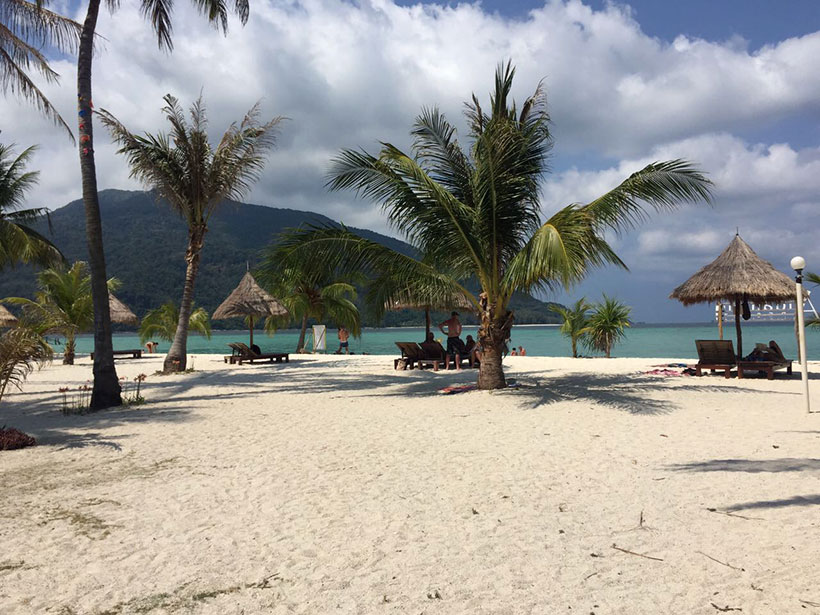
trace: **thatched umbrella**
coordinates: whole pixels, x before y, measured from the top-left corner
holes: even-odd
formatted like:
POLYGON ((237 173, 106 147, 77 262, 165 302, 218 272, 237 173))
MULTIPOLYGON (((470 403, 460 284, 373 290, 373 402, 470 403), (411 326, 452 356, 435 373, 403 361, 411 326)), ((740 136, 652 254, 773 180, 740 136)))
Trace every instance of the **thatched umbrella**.
POLYGON ((2 305, 0 303, 0 327, 11 327, 15 325, 18 321, 18 319, 2 305))
POLYGON ((109 303, 110 317, 112 322, 136 326, 139 322, 138 318, 125 304, 112 294, 109 292, 109 303))
POLYGON ((785 274, 775 269, 772 264, 759 258, 749 246, 737 235, 718 258, 701 269, 685 282, 674 290, 669 297, 680 300, 684 305, 725 300, 733 301, 737 339, 737 355, 742 357, 742 341, 740 321, 741 303, 747 301, 758 303, 766 303, 794 299, 795 288, 791 279, 785 274))
POLYGON ((430 310, 440 310, 461 309, 472 312, 476 309, 463 295, 454 296, 448 300, 419 297, 406 292, 399 294, 390 301, 385 303, 385 309, 395 311, 406 309, 425 310, 425 326, 426 330, 425 339, 429 337, 431 326, 430 310))
POLYGON ((249 345, 253 345, 253 335, 254 319, 272 316, 282 316, 288 313, 287 309, 275 298, 259 286, 249 271, 244 276, 237 287, 215 311, 211 319, 225 319, 239 317, 250 317, 249 327, 250 331, 250 341, 249 345))

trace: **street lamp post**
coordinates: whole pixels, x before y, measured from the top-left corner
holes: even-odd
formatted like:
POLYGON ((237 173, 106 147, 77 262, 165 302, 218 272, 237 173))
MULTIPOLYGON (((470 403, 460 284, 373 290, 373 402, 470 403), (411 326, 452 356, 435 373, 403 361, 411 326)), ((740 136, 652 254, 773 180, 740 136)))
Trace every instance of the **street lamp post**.
POLYGON ((803 279, 802 272, 806 265, 804 257, 796 256, 790 262, 791 267, 795 270, 796 274, 795 280, 796 284, 796 307, 798 319, 799 339, 799 348, 801 368, 801 375, 803 383, 805 408, 807 413, 810 413, 809 388, 807 366, 806 346, 805 339, 805 328, 803 304, 803 290, 802 283, 803 279))

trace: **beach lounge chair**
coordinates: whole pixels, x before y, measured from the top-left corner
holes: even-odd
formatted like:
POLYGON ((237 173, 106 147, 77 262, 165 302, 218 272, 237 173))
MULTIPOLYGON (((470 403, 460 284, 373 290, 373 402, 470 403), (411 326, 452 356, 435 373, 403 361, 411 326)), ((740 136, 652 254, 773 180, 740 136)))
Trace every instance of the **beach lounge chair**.
POLYGON ((695 367, 697 376, 702 376, 702 369, 708 369, 712 372, 723 370, 726 379, 731 378, 731 370, 737 366, 732 340, 695 340, 699 361, 695 367))
MULTIPOLYGON (((130 349, 128 350, 114 350, 113 353, 114 358, 142 358, 142 349, 130 349)), ((94 360, 94 354, 92 351, 91 355, 91 359, 94 360)))
POLYGON ((746 372, 755 371, 766 374, 769 380, 774 379, 774 371, 782 369, 786 369, 788 375, 792 375, 792 361, 785 358, 778 344, 774 340, 770 340, 767 355, 773 360, 743 361, 737 362, 738 378, 743 378, 746 372))
POLYGON ((227 363, 240 365, 244 362, 250 363, 261 362, 279 363, 283 362, 289 362, 289 353, 257 353, 253 350, 243 343, 229 343, 228 345, 233 350, 232 354, 224 357, 224 361, 227 363))
POLYGON ((396 346, 401 350, 401 357, 394 360, 394 369, 414 369, 417 365, 420 370, 427 366, 432 366, 434 371, 438 371, 439 367, 442 363, 446 366, 446 360, 443 354, 434 353, 432 355, 428 353, 418 344, 414 342, 395 342, 396 346))

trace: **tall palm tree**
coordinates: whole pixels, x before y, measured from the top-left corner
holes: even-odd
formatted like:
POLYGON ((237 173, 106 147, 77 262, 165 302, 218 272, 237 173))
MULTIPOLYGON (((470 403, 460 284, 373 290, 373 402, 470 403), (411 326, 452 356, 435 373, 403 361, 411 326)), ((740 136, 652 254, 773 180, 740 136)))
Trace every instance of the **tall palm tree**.
POLYGON ((189 125, 177 100, 169 94, 164 97, 166 104, 163 110, 171 126, 171 134, 137 136, 131 133, 109 112, 102 110, 98 113, 120 148, 117 152, 125 155, 131 168, 131 175, 153 190, 158 198, 163 198, 188 224, 187 268, 180 308, 180 315, 173 343, 165 359, 164 371, 185 371, 188 328, 193 303, 194 287, 209 219, 220 203, 227 199, 239 199, 249 190, 264 166, 266 153, 275 143, 277 125, 283 118, 277 117, 265 123, 260 123, 258 103, 251 109, 239 125, 230 126, 215 149, 209 144, 205 107, 201 97, 190 108, 191 125, 189 125))
MULTIPOLYGON (((91 330, 93 322, 93 310, 91 292, 91 282, 86 263, 76 261, 69 269, 53 268, 42 270, 37 276, 38 286, 34 300, 16 297, 7 298, 3 301, 23 306, 26 317, 32 321, 40 331, 56 331, 65 337, 63 364, 74 365, 76 342, 76 334, 91 330)), ((107 282, 110 290, 116 290, 119 284, 117 280, 113 278, 107 282)))
POLYGON ((73 142, 74 138, 70 128, 31 77, 30 73, 32 69, 40 73, 48 84, 58 82, 59 75, 51 66, 41 50, 47 46, 73 55, 77 50, 81 28, 79 24, 46 8, 47 0, 32 2, 25 0, 4 0, 0 5, 0 88, 4 94, 9 91, 21 98, 32 103, 45 115, 66 131, 73 142))
POLYGON ((46 266, 52 265, 62 261, 63 257, 59 250, 46 238, 30 227, 31 223, 48 216, 48 211, 44 208, 35 208, 23 209, 26 192, 36 184, 40 172, 23 170, 36 147, 31 146, 15 157, 10 146, 0 145, 0 270, 18 263, 27 263, 31 262, 46 266))
POLYGON ((545 94, 540 85, 518 110, 510 95, 515 71, 509 62, 499 66, 487 113, 474 95, 466 110, 472 144, 468 153, 460 149, 455 129, 436 108, 423 110, 413 128, 413 156, 385 142, 377 157, 360 150, 344 150, 333 162, 329 183, 330 189, 352 189, 382 205, 392 226, 409 240, 425 258, 421 261, 382 250, 344 229, 305 229, 290 242, 287 249, 300 256, 321 258, 340 265, 366 267, 375 272, 384 271, 418 290, 437 288, 446 294, 460 293, 471 302, 480 319, 479 342, 483 348, 478 387, 489 390, 506 386, 501 363, 503 343, 509 336, 514 314, 507 308, 513 292, 568 286, 584 278, 591 268, 608 264, 626 267, 603 237, 607 230, 623 231, 646 218, 646 205, 656 210, 673 210, 682 204, 709 200, 711 182, 689 162, 678 160, 650 163, 609 192, 587 204, 572 203, 560 209, 544 222, 539 190, 552 144, 545 94), (462 285, 471 278, 478 281, 482 290, 477 297, 462 285))
POLYGON ((604 295, 603 300, 593 306, 593 311, 583 332, 586 336, 587 344, 591 348, 605 353, 606 358, 611 358, 611 351, 615 343, 625 336, 625 329, 631 326, 629 318, 631 308, 615 299, 604 295))
MULTIPOLYGON (((158 338, 172 343, 179 321, 179 309, 173 301, 168 301, 158 308, 149 311, 141 321, 138 333, 140 338, 140 342, 144 343, 153 338, 158 338)), ((189 321, 189 329, 206 337, 207 339, 211 339, 211 327, 208 313, 203 308, 192 305, 192 310, 189 321)))
POLYGON ((588 324, 589 312, 593 306, 587 302, 585 296, 578 300, 570 307, 563 307, 557 306, 553 308, 563 319, 560 330, 563 335, 570 338, 573 358, 578 358, 577 348, 578 342, 582 340, 586 334, 586 328, 588 324))
MULTIPOLYGON (((355 302, 357 293, 355 287, 347 281, 338 279, 332 268, 328 268, 326 264, 314 259, 291 261, 273 244, 267 248, 257 274, 259 282, 274 295, 281 298, 282 302, 288 310, 288 323, 292 320, 301 322, 300 333, 295 351, 299 352, 304 349, 308 319, 313 319, 320 322, 326 319, 331 321, 338 326, 345 326, 356 337, 361 336, 361 323, 360 314, 355 302)), ((283 324, 281 318, 269 317, 265 323, 266 331, 274 330, 283 324)))
MULTIPOLYGON (((86 231, 92 280, 92 288, 94 307, 94 335, 95 355, 93 371, 94 379, 90 407, 96 409, 121 405, 120 387, 114 365, 109 306, 106 284, 106 274, 93 142, 92 109, 92 64, 95 33, 101 0, 89 0, 85 19, 81 30, 78 60, 77 87, 80 143, 79 151, 86 225, 86 231)), ((171 17, 174 0, 141 0, 142 13, 151 23, 161 49, 170 51, 173 46, 171 17)), ((223 32, 227 32, 228 5, 222 0, 193 0, 211 23, 218 24, 223 32)), ((247 21, 249 12, 248 0, 235 0, 232 8, 244 25, 247 21)), ((108 9, 115 10, 119 4, 118 0, 107 0, 108 9)))

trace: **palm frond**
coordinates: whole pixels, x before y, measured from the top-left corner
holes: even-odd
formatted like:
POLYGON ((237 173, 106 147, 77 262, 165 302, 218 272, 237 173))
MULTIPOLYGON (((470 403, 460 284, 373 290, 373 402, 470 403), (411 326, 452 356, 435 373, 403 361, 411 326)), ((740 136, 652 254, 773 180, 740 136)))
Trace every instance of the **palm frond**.
POLYGON ((617 187, 581 208, 592 216, 600 229, 608 228, 618 232, 634 227, 645 220, 649 216, 644 203, 657 211, 671 211, 686 203, 711 202, 711 193, 712 183, 693 163, 680 159, 661 162, 655 162, 634 173, 617 187))
POLYGON ((0 401, 10 384, 20 390, 25 379, 35 370, 53 359, 53 350, 36 331, 23 325, 19 325, 0 335, 0 401))

